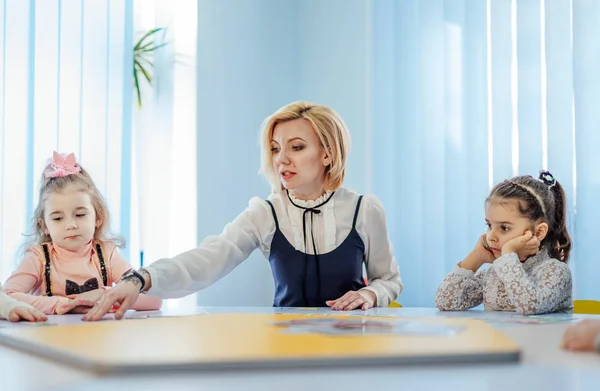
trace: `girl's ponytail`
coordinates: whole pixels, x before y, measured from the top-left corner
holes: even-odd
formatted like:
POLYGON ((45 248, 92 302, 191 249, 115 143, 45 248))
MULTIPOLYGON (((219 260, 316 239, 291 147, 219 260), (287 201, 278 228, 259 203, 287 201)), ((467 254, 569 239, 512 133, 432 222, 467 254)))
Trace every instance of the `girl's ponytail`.
POLYGON ((564 262, 568 261, 572 245, 571 239, 567 229, 566 220, 566 196, 563 188, 557 180, 550 189, 554 197, 554 222, 553 227, 551 227, 552 232, 549 232, 549 250, 552 257, 564 262))

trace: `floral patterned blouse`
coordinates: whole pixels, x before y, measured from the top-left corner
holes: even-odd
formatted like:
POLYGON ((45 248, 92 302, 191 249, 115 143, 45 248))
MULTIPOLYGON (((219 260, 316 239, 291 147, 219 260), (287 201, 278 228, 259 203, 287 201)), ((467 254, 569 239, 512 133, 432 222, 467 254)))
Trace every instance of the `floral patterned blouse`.
POLYGON ((481 268, 476 272, 462 268, 457 265, 444 279, 438 289, 435 301, 436 306, 441 310, 451 311, 464 310, 483 304, 486 311, 515 311, 520 314, 525 315, 541 314, 556 312, 567 312, 573 308, 572 295, 572 278, 570 270, 567 264, 549 256, 547 249, 543 248, 539 252, 522 263, 516 253, 504 255, 495 260, 489 268, 481 268))

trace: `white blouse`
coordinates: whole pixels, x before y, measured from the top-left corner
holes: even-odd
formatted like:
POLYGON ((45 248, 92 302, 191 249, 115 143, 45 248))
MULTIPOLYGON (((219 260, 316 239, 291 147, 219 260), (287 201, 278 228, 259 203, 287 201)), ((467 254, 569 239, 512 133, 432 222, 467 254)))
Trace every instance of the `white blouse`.
POLYGON ((465 310, 479 305, 483 302, 485 310, 500 311, 515 311, 520 314, 526 315, 568 311, 573 308, 572 295, 572 278, 570 270, 567 264, 549 256, 548 251, 544 247, 539 252, 522 263, 515 253, 504 255, 494 261, 490 267, 480 269, 476 272, 462 268, 457 265, 444 279, 438 289, 435 301, 437 307, 441 310, 465 310))
MULTIPOLYGON (((258 247, 265 257, 269 257, 270 247, 276 228, 271 208, 265 200, 256 197, 251 199, 246 210, 224 228, 220 235, 205 237, 199 247, 171 258, 160 259, 146 268, 151 276, 152 286, 148 294, 166 299, 186 296, 207 287, 226 275, 247 258, 258 247)), ((322 213, 312 215, 313 228, 311 225, 311 215, 306 216, 306 249, 303 231, 303 209, 291 204, 285 192, 271 194, 268 198, 274 206, 281 232, 298 251, 314 253, 311 236, 315 238, 317 253, 322 254, 332 251, 343 242, 350 233, 359 195, 352 191, 340 187, 327 203, 318 208, 322 213)), ((377 306, 388 306, 403 291, 398 267, 389 238, 383 206, 375 195, 365 195, 360 206, 356 229, 365 246, 365 264, 369 285, 365 288, 377 294, 377 306)), ((304 207, 314 207, 329 198, 329 193, 313 201, 304 201, 292 198, 295 204, 304 207)))

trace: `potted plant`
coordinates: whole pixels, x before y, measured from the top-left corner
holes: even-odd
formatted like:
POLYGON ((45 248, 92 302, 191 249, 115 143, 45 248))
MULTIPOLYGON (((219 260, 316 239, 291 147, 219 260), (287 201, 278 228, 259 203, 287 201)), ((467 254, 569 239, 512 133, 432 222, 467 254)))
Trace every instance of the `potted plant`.
POLYGON ((133 56, 133 80, 137 98, 138 105, 141 109, 142 103, 140 84, 140 79, 143 78, 152 86, 152 70, 154 66, 153 64, 152 57, 156 50, 168 44, 168 42, 160 42, 161 40, 158 34, 165 31, 165 28, 159 27, 150 30, 143 35, 137 42, 134 47, 133 56))

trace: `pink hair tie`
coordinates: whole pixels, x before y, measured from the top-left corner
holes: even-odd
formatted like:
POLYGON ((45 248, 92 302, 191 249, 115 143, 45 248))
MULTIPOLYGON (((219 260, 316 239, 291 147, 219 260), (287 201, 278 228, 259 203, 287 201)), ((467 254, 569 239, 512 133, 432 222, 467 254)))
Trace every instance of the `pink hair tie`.
POLYGON ((45 178, 49 178, 64 177, 70 175, 75 174, 81 171, 81 168, 77 164, 76 159, 74 153, 71 153, 65 156, 64 154, 62 155, 55 151, 53 153, 53 157, 48 163, 49 166, 45 169, 44 174, 45 178))

